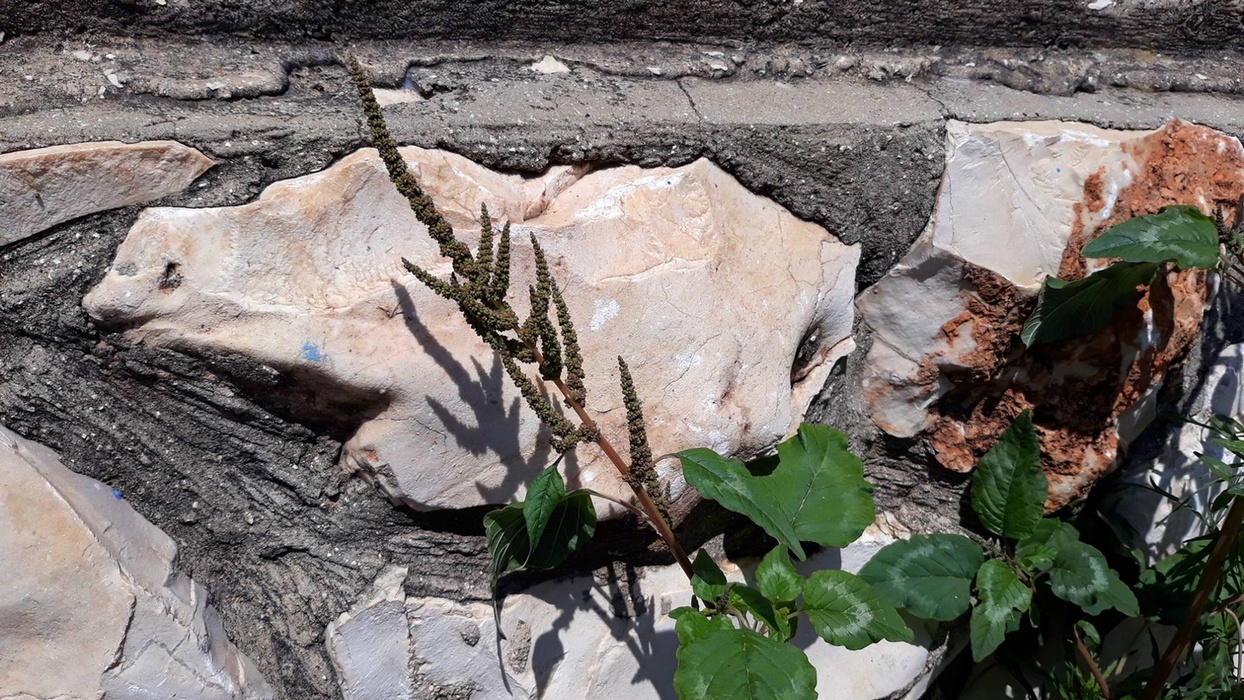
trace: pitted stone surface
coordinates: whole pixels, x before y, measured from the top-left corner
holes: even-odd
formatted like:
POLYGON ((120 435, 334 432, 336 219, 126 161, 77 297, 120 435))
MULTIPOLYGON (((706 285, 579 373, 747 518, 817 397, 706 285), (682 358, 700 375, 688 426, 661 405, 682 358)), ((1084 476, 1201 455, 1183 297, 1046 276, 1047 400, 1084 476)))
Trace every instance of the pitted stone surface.
POLYGON ((197 150, 172 141, 153 141, 131 144, 108 141, 58 146, 0 154, 0 245, 9 244, 77 217, 105 210, 146 202, 181 191, 213 165, 212 161, 197 150))
POLYGON ((1162 277, 1130 312, 1093 337, 1025 351, 1017 336, 1045 276, 1077 280, 1105 263, 1081 258, 1082 246, 1113 224, 1172 204, 1195 204, 1207 212, 1235 203, 1244 191, 1244 150, 1236 139, 1207 128, 1176 121, 1154 132, 1108 131, 1085 125, 1053 122, 978 124, 949 123, 947 166, 930 226, 899 265, 860 297, 859 307, 876 336, 866 360, 864 390, 874 423, 894 436, 928 435, 941 465, 967 472, 1020 411, 1032 408, 1052 486, 1048 506, 1055 509, 1078 497, 1115 463, 1120 450, 1150 421, 1156 393, 1173 361, 1177 361, 1198 333, 1207 293, 1203 272, 1183 272, 1162 277))
MULTIPOLYGON (((373 150, 357 152, 324 172, 274 184, 248 206, 213 209, 152 209, 142 215, 120 247, 111 270, 83 302, 92 317, 153 345, 247 355, 296 377, 306 395, 303 409, 351 431, 344 460, 376 476, 390 496, 418 508, 453 508, 510 501, 550 458, 547 438, 503 374, 493 353, 473 335, 453 305, 429 292, 399 265, 403 256, 444 277, 449 267, 388 180, 373 150)), ((796 425, 837 359, 852 350, 853 286, 859 251, 747 190, 707 160, 676 168, 619 167, 589 173, 561 166, 533 179, 493 172, 454 154, 407 147, 402 153, 463 237, 474 237, 481 202, 496 218, 514 222, 514 290, 524 290, 534 277, 529 234, 539 238, 571 309, 585 356, 590 408, 610 435, 624 430, 615 356, 623 354, 632 368, 657 455, 697 444, 746 458, 770 447, 796 425)), ((619 494, 627 492, 595 448, 586 446, 569 466, 569 482, 619 494)), ((676 497, 683 489, 680 475, 666 473, 676 497)))
POLYGON ((216 611, 207 606, 207 591, 175 568, 176 547, 171 539, 132 510, 116 493, 98 481, 70 472, 53 452, 0 427, 0 569, 5 572, 0 602, 0 697, 149 699, 175 697, 190 700, 262 700, 275 697, 253 665, 228 642, 216 611))

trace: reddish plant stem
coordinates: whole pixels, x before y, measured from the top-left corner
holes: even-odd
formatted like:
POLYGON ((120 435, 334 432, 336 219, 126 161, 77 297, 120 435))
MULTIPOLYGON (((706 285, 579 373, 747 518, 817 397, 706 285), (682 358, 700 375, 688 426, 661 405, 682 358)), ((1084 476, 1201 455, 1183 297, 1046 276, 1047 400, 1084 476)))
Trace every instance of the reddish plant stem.
MULTIPOLYGON (((666 544, 675 559, 689 579, 695 575, 690 560, 678 542, 670 525, 642 486, 627 481, 651 525, 666 544)), ((623 477, 628 476, 630 472, 630 467, 600 430, 598 426, 581 405, 573 397, 567 386, 560 377, 551 381, 562 394, 583 425, 593 430, 596 435, 596 443, 623 477)), ((543 358, 539 350, 532 348, 538 364, 543 362, 543 358)))
POLYGON ((1083 642, 1078 628, 1072 626, 1073 631, 1075 646, 1088 667, 1103 695, 1104 700, 1113 700, 1113 696, 1107 682, 1094 658, 1083 642))
POLYGON ((1164 653, 1142 696, 1142 700, 1157 700, 1167 680, 1186 652, 1205 609, 1220 577, 1222 566, 1234 545, 1244 518, 1244 498, 1235 497, 1203 570, 1186 616, 1164 653))

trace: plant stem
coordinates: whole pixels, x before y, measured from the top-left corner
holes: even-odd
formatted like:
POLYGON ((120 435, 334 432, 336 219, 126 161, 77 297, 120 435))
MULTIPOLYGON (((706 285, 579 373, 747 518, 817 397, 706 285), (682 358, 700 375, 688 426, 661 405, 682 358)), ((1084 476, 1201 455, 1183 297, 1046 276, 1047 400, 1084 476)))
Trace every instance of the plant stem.
MULTIPOLYGON (((672 528, 645 490, 639 484, 629 484, 650 523, 665 543, 689 580, 695 575, 691 562, 674 535, 672 528)), ((629 475, 630 467, 599 429, 596 423, 573 397, 572 393, 561 377, 551 380, 582 423, 596 434, 596 443, 623 477, 629 475)), ((537 363, 543 362, 542 356, 537 348, 532 347, 537 363)))
POLYGON ((1187 650, 1203 613, 1218 582, 1222 566, 1237 538, 1244 518, 1244 498, 1233 498, 1233 504, 1216 539, 1199 581, 1186 616, 1164 653, 1140 700, 1157 700, 1168 678, 1187 650))
POLYGON ((1093 656, 1084 644, 1078 629, 1073 625, 1072 629, 1076 648, 1086 663, 1096 682, 1103 695, 1104 700, 1113 700, 1109 686, 1093 656))

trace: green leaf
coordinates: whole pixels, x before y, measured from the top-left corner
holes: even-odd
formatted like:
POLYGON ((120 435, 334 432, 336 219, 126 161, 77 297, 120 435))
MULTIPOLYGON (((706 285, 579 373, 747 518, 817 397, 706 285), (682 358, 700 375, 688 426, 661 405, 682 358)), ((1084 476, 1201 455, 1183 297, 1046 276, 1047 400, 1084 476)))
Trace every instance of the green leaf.
POLYGON ((528 490, 523 511, 530 547, 534 549, 537 545, 551 515, 565 492, 564 482, 557 469, 561 456, 553 464, 539 473, 531 483, 528 490))
POLYGON ((891 604, 887 604, 863 579, 848 572, 830 570, 814 572, 805 582, 803 610, 818 635, 831 644, 857 651, 877 641, 913 642, 914 634, 891 604))
POLYGON ((1140 295, 1138 288, 1151 282, 1158 268, 1157 263, 1117 263, 1077 281, 1068 282, 1047 276, 1040 293, 1036 307, 1024 325, 1020 338, 1026 346, 1063 340, 1090 335, 1105 327, 1124 309, 1134 304, 1140 295))
POLYGON ((1017 624, 1021 615, 1031 606, 1032 592, 1007 564, 999 560, 990 560, 983 563, 977 573, 976 579, 979 601, 972 611, 970 622, 970 635, 974 661, 979 662, 994 652, 1004 639, 1008 629, 1017 624))
POLYGON ((774 601, 787 602, 796 600, 802 592, 804 579, 796 570, 790 560, 790 556, 786 547, 779 545, 766 555, 756 570, 756 585, 760 592, 774 601))
POLYGON ((1015 557, 1022 570, 1030 575, 1034 575, 1047 571, 1051 568, 1060 545, 1069 542, 1079 541, 1079 532, 1072 526, 1052 518, 1045 518, 1038 523, 1031 534, 1017 543, 1015 557))
POLYGON ((972 506, 984 526, 992 533, 1019 540, 1030 535, 1044 514, 1044 507, 1048 492, 1048 483, 1041 466, 1039 442, 1028 411, 1024 411, 1009 426, 998 441, 981 459, 974 472, 971 489, 972 506))
POLYGON ((494 588, 497 579, 501 574, 511 570, 521 568, 530 553, 530 545, 527 536, 522 503, 520 502, 492 511, 485 515, 484 521, 488 547, 491 556, 494 588))
POLYGON ((803 424, 795 436, 779 444, 777 457, 759 461, 750 468, 737 459, 725 459, 711 450, 700 448, 676 453, 682 463, 686 480, 703 496, 716 501, 727 509, 746 515, 802 560, 806 556, 800 541, 808 541, 827 546, 842 547, 854 541, 875 518, 871 485, 864 479, 862 462, 848 450, 846 436, 826 426, 803 424))
POLYGON ((701 599, 711 603, 724 595, 728 587, 727 579, 715 561, 704 549, 700 549, 692 563, 694 575, 691 580, 692 590, 695 595, 701 599))
POLYGON ((779 620, 774 604, 759 591, 754 588, 740 584, 735 584, 730 590, 732 603, 751 614, 754 618, 765 623, 771 631, 781 632, 783 626, 779 620))
POLYGON ((721 615, 709 617, 690 607, 681 607, 670 611, 670 617, 676 620, 675 629, 681 646, 706 637, 715 632, 732 630, 734 627, 729 618, 721 615))
POLYGON ((1055 595, 1082 608, 1087 614, 1096 615, 1112 607, 1129 616, 1139 616, 1138 602, 1130 589, 1109 566, 1104 556, 1094 547, 1078 541, 1059 544, 1050 574, 1050 589, 1055 595))
POLYGON ((966 537, 953 534, 917 535, 889 544, 874 555, 861 569, 859 576, 869 583, 885 601, 897 607, 906 609, 917 617, 942 621, 954 620, 969 609, 972 582, 984 559, 980 546, 966 537))
POLYGON ((752 700, 816 700, 816 672, 801 649, 745 629, 729 629, 715 632, 681 645, 677 653, 678 667, 674 677, 674 687, 679 700, 735 700, 741 698, 752 700))
POLYGON ((1216 267, 1219 261, 1219 238, 1215 220, 1203 214, 1196 206, 1178 205, 1164 207, 1156 214, 1135 217, 1114 226, 1083 248, 1082 255, 1092 258, 1118 258, 1126 262, 1139 263, 1157 263, 1172 260, 1182 269, 1194 268, 1209 269, 1216 267))
POLYGON ((484 518, 485 532, 493 565, 493 584, 502 573, 522 568, 531 569, 554 568, 589 541, 595 532, 596 514, 589 492, 578 490, 561 496, 550 513, 540 540, 534 549, 530 546, 523 501, 488 513, 484 518))

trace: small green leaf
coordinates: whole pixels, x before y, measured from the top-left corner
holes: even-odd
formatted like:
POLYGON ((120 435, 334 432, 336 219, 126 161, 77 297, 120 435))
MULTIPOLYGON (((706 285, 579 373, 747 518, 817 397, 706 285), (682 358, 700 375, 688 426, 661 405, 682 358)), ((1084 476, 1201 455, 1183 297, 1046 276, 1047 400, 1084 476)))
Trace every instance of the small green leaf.
POLYGON ((796 570, 790 560, 790 556, 786 547, 779 545, 766 555, 756 570, 756 584, 761 593, 774 601, 787 602, 796 600, 802 592, 804 578, 796 570))
POLYGON ((1048 492, 1048 483, 1041 466, 1039 442, 1028 411, 1024 411, 1009 426, 998 441, 982 458, 974 471, 971 488, 972 506, 985 528, 996 534, 1019 540, 1030 535, 1044 514, 1044 507, 1048 492))
POLYGON ((544 531, 537 546, 533 550, 528 536, 523 501, 488 513, 484 518, 486 538, 493 564, 494 582, 501 573, 522 568, 533 569, 554 568, 589 541, 595 532, 596 514, 589 492, 578 490, 561 496, 548 517, 544 531))
POLYGON ((1031 534, 1017 543, 1015 557, 1022 570, 1030 575, 1034 575, 1047 571, 1052 567, 1059 546, 1065 543, 1079 541, 1079 534, 1073 526, 1052 518, 1045 518, 1038 523, 1031 534))
POLYGON ((969 609, 972 582, 983 561, 981 547, 966 537, 953 534, 917 535, 889 544, 874 555, 861 569, 859 576, 869 583, 887 603, 907 610, 917 617, 942 621, 954 620, 969 609))
POLYGON ((758 461, 750 468, 737 459, 725 459, 711 450, 700 448, 676 453, 682 463, 686 480, 703 496, 716 501, 727 509, 746 515, 794 553, 801 561, 806 556, 800 541, 808 541, 827 546, 842 547, 854 541, 875 518, 871 485, 864 479, 862 462, 850 452, 844 434, 825 426, 803 424, 795 436, 778 445, 776 457, 758 461))
POLYGON ((751 700, 816 700, 816 671, 800 649, 744 628, 717 631, 680 646, 677 653, 678 667, 674 677, 674 687, 679 700, 735 700, 742 697, 751 700))
POLYGON ((491 556, 494 587, 497 579, 501 574, 521 567, 530 554, 530 544, 526 534, 526 527, 523 511, 523 503, 519 502, 485 514, 484 521, 489 552, 491 556))
POLYGON ((1080 541, 1060 543, 1050 573, 1050 589, 1055 595, 1082 608, 1087 614, 1096 615, 1112 607, 1129 616, 1135 617, 1139 615, 1138 602, 1131 590, 1109 566, 1104 556, 1095 548, 1080 541))
POLYGON ((694 575, 691 581, 693 593, 701 599, 710 603, 723 596, 728 587, 727 579, 715 561, 704 549, 700 549, 692 563, 694 575))
POLYGON ((559 458, 553 464, 539 473, 529 486, 523 511, 530 547, 535 549, 551 515, 565 492, 564 482, 558 471, 559 458))
POLYGON ((780 622, 775 607, 772 602, 756 589, 742 584, 734 584, 730 590, 732 604, 752 614, 753 618, 764 622, 770 630, 781 630, 783 626, 780 622))
POLYGON ((1172 260, 1182 269, 1213 269, 1219 262, 1219 238, 1215 220, 1203 214, 1196 206, 1178 205, 1164 207, 1156 214, 1135 217, 1114 226, 1083 248, 1082 255, 1091 258, 1118 258, 1126 262, 1139 263, 1157 263, 1172 260))
POLYGON ((681 646, 706 637, 715 632, 735 629, 729 618, 720 615, 709 617, 690 607, 681 607, 670 611, 670 617, 676 620, 675 629, 681 646))
POLYGON ((979 601, 972 611, 970 623, 970 634, 974 661, 979 662, 994 652, 1004 639, 1008 629, 1017 623, 1021 615, 1031 606, 1032 592, 1006 564, 999 560, 990 560, 983 563, 977 573, 976 579, 979 601))
POLYGON ((914 634, 891 604, 887 604, 862 578, 845 571, 826 570, 813 573, 805 582, 803 611, 818 634, 829 643, 857 651, 877 641, 913 642, 914 634))
POLYGON ((1123 310, 1136 302, 1140 295, 1138 288, 1151 283, 1158 268, 1157 263, 1117 263, 1077 281, 1064 281, 1051 277, 1047 277, 1040 292, 1037 305, 1023 327, 1021 338, 1026 346, 1063 340, 1090 335, 1105 327, 1123 310))

